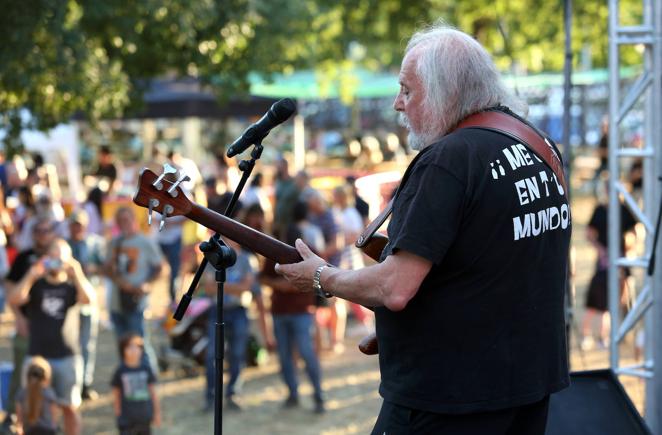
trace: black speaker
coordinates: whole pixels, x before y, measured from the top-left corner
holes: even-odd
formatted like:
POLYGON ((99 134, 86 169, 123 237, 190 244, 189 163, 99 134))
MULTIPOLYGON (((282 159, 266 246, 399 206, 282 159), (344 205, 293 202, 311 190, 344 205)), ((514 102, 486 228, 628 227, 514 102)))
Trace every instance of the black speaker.
POLYGON ((549 410, 546 435, 652 435, 649 429, 641 417, 614 373, 611 369, 571 372, 571 386, 551 396, 549 410))

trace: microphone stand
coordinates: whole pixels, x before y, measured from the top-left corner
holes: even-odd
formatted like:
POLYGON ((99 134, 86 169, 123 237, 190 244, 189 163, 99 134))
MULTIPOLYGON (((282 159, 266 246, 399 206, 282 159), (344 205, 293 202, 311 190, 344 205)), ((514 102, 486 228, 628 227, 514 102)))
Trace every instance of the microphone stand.
MULTIPOLYGON (((216 270, 215 277, 217 284, 217 295, 215 333, 215 378, 214 383, 215 387, 214 402, 214 435, 222 435, 223 393, 224 335, 223 310, 223 303, 224 285, 226 277, 226 269, 234 265, 236 258, 235 252, 225 244, 217 232, 206 242, 200 243, 200 249, 204 255, 191 284, 187 292, 182 298, 173 317, 180 322, 185 313, 207 265, 209 262, 216 270)), ((238 166, 242 173, 242 177, 224 213, 225 216, 230 216, 246 183, 263 151, 261 140, 255 143, 249 162, 243 159, 238 166)))

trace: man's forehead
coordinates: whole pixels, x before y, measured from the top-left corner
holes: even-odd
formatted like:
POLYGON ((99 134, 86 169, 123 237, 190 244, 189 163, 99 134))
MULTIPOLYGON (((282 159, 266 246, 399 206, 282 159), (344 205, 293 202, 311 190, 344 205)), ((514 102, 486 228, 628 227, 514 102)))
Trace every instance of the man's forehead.
POLYGON ((420 50, 416 47, 411 50, 407 53, 403 59, 400 71, 399 78, 400 82, 404 81, 413 79, 412 75, 414 74, 416 65, 420 54, 420 50))

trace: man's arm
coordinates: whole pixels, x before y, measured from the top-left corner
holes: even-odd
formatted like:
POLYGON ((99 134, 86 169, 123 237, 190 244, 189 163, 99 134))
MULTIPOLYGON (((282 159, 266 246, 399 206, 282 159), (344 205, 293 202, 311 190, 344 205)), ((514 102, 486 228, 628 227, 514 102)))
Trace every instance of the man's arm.
POLYGON ((157 394, 155 385, 152 382, 148 387, 153 406, 153 418, 152 422, 156 428, 160 427, 162 422, 160 402, 157 394))
POLYGON ((8 286, 8 302, 14 306, 21 306, 28 302, 30 290, 35 282, 44 274, 44 270, 42 261, 39 261, 30 267, 30 268, 23 278, 15 284, 8 286))
POLYGON ((114 415, 117 417, 119 417, 121 413, 121 392, 119 387, 112 386, 113 407, 114 415))
POLYGON ((272 350, 275 349, 275 344, 271 332, 270 334, 271 329, 269 326, 267 309, 265 307, 262 293, 261 292, 254 295, 254 300, 256 304, 258 315, 258 320, 259 328, 263 338, 264 343, 268 350, 272 350))
POLYGON ((17 420, 17 433, 21 435, 24 434, 25 425, 24 414, 22 405, 20 401, 16 401, 15 405, 15 409, 17 420))
POLYGON ((74 285, 77 293, 76 298, 76 302, 84 304, 88 304, 95 300, 94 288, 85 275, 79 262, 72 258, 67 264, 67 268, 66 270, 69 278, 74 285))
MULTIPOLYGON (((324 291, 353 302, 372 307, 383 306, 393 311, 399 311, 405 308, 410 299, 414 297, 424 279, 432 267, 432 262, 414 254, 402 250, 387 257, 383 262, 354 271, 331 268, 323 269, 320 281, 324 291)), ((301 240, 297 240, 295 246, 304 260, 300 263, 276 266, 276 271, 283 276, 301 291, 312 291, 313 276, 317 268, 326 262, 314 254, 301 240)))

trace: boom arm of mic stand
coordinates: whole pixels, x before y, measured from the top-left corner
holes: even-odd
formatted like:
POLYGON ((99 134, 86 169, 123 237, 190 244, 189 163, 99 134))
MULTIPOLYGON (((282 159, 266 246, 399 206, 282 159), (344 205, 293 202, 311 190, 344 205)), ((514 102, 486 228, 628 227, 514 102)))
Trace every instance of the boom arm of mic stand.
MULTIPOLYGON (((261 141, 256 143, 254 148, 251 153, 251 161, 242 161, 239 166, 243 173, 239 183, 233 194, 229 203, 224 213, 225 216, 230 216, 232 213, 244 187, 254 168, 256 160, 260 159, 263 149, 261 141)), ((202 260, 197 270, 186 294, 183 295, 173 316, 174 320, 181 321, 192 299, 199 282, 208 263, 206 256, 202 260)), ((220 239, 220 234, 216 233, 213 237, 216 241, 220 239)))

